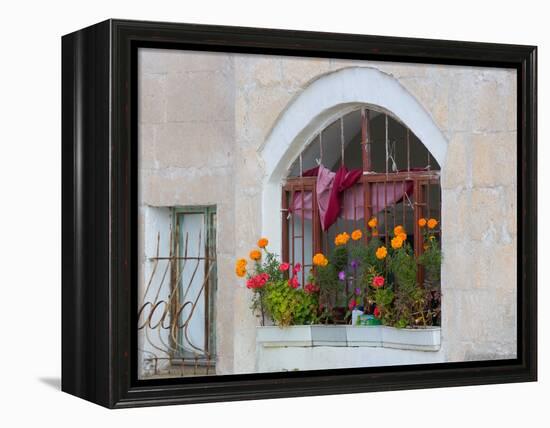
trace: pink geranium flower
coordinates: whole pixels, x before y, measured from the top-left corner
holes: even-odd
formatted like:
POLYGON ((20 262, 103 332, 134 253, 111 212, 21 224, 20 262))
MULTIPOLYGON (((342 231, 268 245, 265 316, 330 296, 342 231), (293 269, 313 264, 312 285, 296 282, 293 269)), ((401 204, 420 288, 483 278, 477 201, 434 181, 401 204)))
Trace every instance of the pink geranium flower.
POLYGON ((293 268, 293 274, 296 274, 301 271, 301 265, 300 263, 296 263, 293 268))
POLYGON ((288 270, 290 266, 290 264, 285 262, 280 264, 279 269, 282 272, 284 272, 288 270))
POLYGON ((288 280, 288 282, 289 286, 295 289, 299 287, 300 285, 298 281, 298 280, 297 276, 293 276, 292 278, 288 280))
POLYGON ((381 276, 375 276, 373 279, 372 284, 375 288, 379 288, 383 286, 385 282, 384 278, 381 276))

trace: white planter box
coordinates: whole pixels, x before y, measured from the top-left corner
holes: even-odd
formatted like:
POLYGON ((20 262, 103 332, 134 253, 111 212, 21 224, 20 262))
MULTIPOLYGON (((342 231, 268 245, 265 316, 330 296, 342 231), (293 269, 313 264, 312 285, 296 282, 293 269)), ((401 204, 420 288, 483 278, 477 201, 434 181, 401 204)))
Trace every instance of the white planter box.
POLYGON ((404 328, 400 329, 386 326, 316 325, 304 325, 284 327, 270 326, 257 327, 257 333, 256 340, 258 344, 267 347, 307 347, 320 346, 343 347, 380 347, 418 351, 436 351, 440 350, 441 336, 440 327, 412 328, 404 328))
POLYGON ((440 349, 441 337, 441 331, 440 327, 410 328, 404 328, 400 329, 386 326, 382 326, 382 336, 383 346, 387 348, 402 349, 428 351, 437 351, 440 349))
POLYGON ((312 342, 313 346, 347 346, 347 342, 346 325, 312 325, 311 330, 312 342))
POLYGON ((353 347, 379 347, 383 346, 382 335, 382 330, 381 326, 356 326, 348 325, 346 327, 347 341, 347 345, 353 347))
POLYGON ((287 327, 267 326, 257 327, 256 342, 266 347, 277 347, 300 346, 312 346, 312 337, 311 326, 307 325, 301 326, 291 326, 287 327))

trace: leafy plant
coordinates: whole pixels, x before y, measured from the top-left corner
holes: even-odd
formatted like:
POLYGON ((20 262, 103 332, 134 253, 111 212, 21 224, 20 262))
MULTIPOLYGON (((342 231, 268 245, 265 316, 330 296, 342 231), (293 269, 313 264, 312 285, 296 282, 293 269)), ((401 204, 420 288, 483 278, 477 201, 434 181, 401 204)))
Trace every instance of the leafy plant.
POLYGON ((282 280, 268 283, 264 291, 264 298, 265 308, 275 324, 279 326, 299 325, 312 324, 316 322, 317 318, 318 301, 316 293, 308 293, 301 289, 295 289, 289 286, 286 281, 282 280))

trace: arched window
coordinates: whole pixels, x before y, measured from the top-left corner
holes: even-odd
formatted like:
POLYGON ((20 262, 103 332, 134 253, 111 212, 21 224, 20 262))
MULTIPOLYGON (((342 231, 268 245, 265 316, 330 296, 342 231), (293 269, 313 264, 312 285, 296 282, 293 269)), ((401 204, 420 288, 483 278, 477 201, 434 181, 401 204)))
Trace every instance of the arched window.
MULTIPOLYGON (((388 245, 395 225, 403 225, 417 256, 423 252, 423 237, 418 223, 419 219, 432 217, 440 219, 441 207, 440 166, 421 141, 397 118, 386 110, 363 106, 340 117, 321 131, 293 162, 282 188, 282 259, 301 264, 306 268, 302 270, 302 285, 306 282, 307 268, 312 266, 312 256, 318 252, 329 253, 334 246, 334 239, 337 234, 345 231, 349 233, 354 229, 368 230, 368 221, 376 217, 378 237, 388 245)), ((363 239, 367 244, 369 237, 365 232, 363 239)), ((419 269, 420 283, 423 269, 419 269)), ((435 231, 440 236, 439 226, 435 231)))

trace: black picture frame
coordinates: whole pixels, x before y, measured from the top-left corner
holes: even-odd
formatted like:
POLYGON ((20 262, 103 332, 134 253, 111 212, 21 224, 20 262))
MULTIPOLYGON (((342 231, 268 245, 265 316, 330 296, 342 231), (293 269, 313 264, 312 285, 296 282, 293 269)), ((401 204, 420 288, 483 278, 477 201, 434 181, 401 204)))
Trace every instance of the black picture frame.
POLYGON ((537 379, 537 52, 536 46, 528 46, 232 27, 120 20, 108 20, 62 37, 62 391, 110 408, 318 395, 532 381, 537 379), (388 367, 220 376, 146 381, 138 381, 136 374, 136 221, 137 143, 136 130, 136 52, 139 47, 146 47, 372 60, 383 61, 515 68, 517 72, 518 228, 517 359, 388 367))

